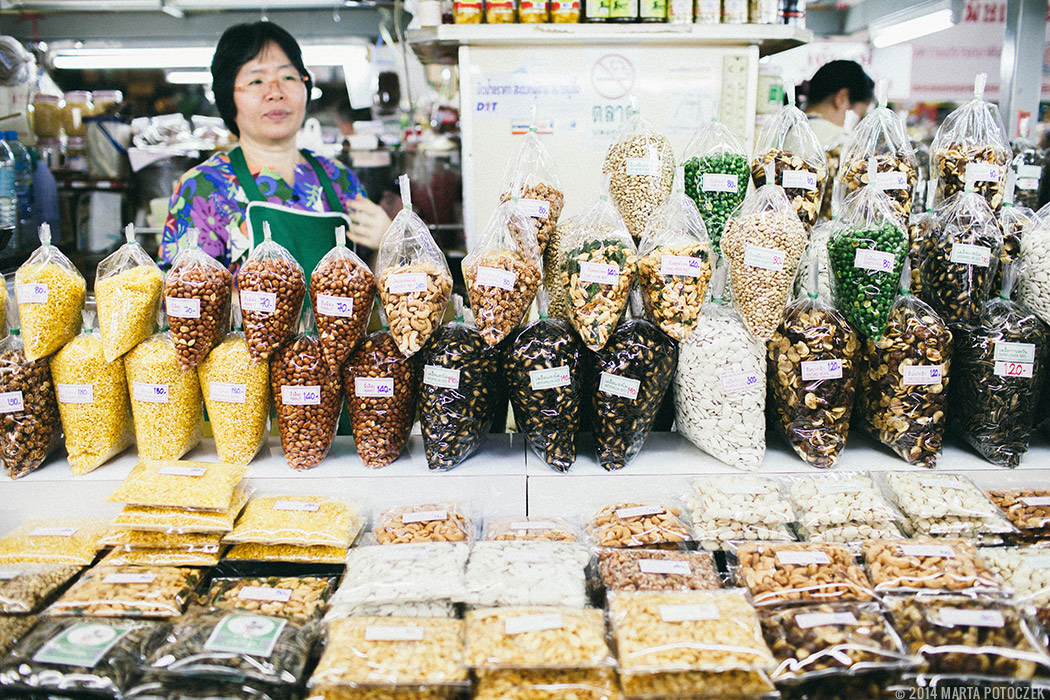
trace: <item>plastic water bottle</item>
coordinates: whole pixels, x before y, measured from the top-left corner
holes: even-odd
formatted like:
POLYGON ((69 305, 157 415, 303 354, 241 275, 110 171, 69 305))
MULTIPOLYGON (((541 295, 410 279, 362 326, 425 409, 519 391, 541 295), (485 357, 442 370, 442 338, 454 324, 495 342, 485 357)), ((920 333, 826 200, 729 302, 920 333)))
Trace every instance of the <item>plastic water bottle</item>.
POLYGON ((15 183, 16 175, 16 165, 15 156, 6 141, 0 141, 0 241, 5 247, 8 241, 13 237, 17 229, 18 219, 18 212, 17 195, 15 183))
POLYGON ((4 138, 15 159, 15 187, 18 210, 18 225, 24 236, 26 231, 33 231, 35 228, 31 219, 33 164, 29 153, 25 146, 19 142, 17 131, 10 130, 4 132, 4 138))

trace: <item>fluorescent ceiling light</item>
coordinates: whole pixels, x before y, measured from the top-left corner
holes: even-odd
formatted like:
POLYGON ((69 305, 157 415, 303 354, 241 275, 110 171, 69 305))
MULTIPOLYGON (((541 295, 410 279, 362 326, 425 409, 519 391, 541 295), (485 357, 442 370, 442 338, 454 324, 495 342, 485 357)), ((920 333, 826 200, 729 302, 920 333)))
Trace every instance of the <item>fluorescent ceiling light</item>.
MULTIPOLYGON (((131 47, 64 49, 56 50, 50 58, 56 69, 165 69, 169 68, 202 69, 210 66, 214 50, 211 46, 199 47, 131 47)), ((308 66, 342 66, 367 61, 367 48, 358 44, 319 44, 302 46, 304 63, 308 66)))
POLYGON ((166 73, 166 81, 171 84, 208 85, 212 84, 212 76, 209 70, 173 70, 166 73))
POLYGON ((936 11, 925 16, 903 21, 880 30, 874 34, 871 41, 874 47, 881 48, 909 41, 950 28, 954 25, 951 9, 945 9, 936 11))
POLYGON ((904 3, 904 8, 899 7, 903 3, 867 0, 866 4, 872 4, 871 12, 881 12, 870 19, 868 29, 872 45, 878 49, 909 41, 950 28, 962 19, 962 3, 958 0, 928 0, 924 2, 904 3))

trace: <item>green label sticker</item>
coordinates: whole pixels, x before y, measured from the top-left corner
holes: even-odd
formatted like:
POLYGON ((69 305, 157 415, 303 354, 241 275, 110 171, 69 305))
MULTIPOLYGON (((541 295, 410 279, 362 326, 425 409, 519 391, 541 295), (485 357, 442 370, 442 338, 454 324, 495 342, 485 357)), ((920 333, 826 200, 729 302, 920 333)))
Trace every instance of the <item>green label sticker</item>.
POLYGON ((240 654, 268 658, 272 653, 279 637, 287 623, 286 620, 265 616, 232 614, 223 618, 215 627, 204 645, 204 650, 240 654))
POLYGON ((114 625, 85 623, 74 625, 47 641, 33 657, 34 662, 88 668, 93 668, 109 651, 112 647, 131 631, 132 629, 114 625))

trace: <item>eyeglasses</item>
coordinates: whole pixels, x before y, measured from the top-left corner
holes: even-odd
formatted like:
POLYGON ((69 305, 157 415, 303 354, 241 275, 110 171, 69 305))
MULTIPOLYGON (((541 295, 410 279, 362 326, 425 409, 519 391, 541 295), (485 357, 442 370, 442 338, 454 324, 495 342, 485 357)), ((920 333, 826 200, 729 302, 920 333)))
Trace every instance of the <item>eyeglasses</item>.
POLYGON ((294 73, 287 73, 279 76, 271 80, 264 80, 260 78, 253 79, 243 85, 235 86, 234 90, 248 93, 254 95, 265 95, 270 91, 271 87, 275 87, 283 93, 296 86, 304 84, 307 80, 307 77, 294 73))

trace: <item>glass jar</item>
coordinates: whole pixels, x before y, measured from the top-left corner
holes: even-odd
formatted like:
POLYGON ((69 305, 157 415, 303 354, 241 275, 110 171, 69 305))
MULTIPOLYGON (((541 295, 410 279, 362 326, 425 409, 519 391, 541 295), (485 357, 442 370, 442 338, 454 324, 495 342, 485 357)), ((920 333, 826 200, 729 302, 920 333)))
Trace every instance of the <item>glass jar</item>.
POLYGON ((610 0, 609 17, 610 21, 623 23, 636 22, 638 18, 639 0, 610 0))
POLYGON ((68 138, 84 138, 86 134, 86 127, 83 121, 84 117, 93 116, 91 98, 91 93, 87 91, 71 91, 64 94, 65 104, 62 111, 63 119, 63 127, 68 138))
POLYGON ((67 139, 65 165, 67 170, 79 173, 88 173, 89 168, 87 154, 86 139, 82 137, 71 137, 67 139))
POLYGON ((693 0, 670 0, 668 11, 668 21, 673 24, 689 24, 693 22, 693 0))
POLYGON ((95 114, 106 114, 112 112, 123 103, 123 93, 119 90, 98 90, 91 93, 93 105, 95 114))
POLYGON ((485 0, 485 21, 490 24, 505 23, 516 23, 516 10, 514 0, 485 0))
POLYGON ((520 23, 547 23, 550 21, 549 16, 549 6, 547 0, 519 0, 518 17, 520 23))
POLYGON ((639 15, 639 20, 644 23, 662 23, 667 21, 668 15, 668 0, 640 0, 639 15))
POLYGON ((751 24, 774 24, 778 23, 778 0, 750 0, 750 8, 749 13, 751 24))
POLYGON ((33 97, 33 132, 40 139, 56 139, 60 137, 62 126, 62 117, 61 98, 53 95, 38 94, 33 97))
POLYGON ((584 21, 589 23, 606 22, 609 20, 610 0, 585 0, 585 4, 584 21))
POLYGON ((581 16, 581 9, 579 0, 552 0, 551 5, 551 23, 579 23, 581 16))
POLYGON ((454 0, 452 14, 454 24, 477 24, 481 23, 483 12, 481 0, 454 0))
POLYGON ((723 0, 722 23, 745 24, 748 22, 748 0, 723 0))
POLYGON ((696 0, 695 7, 695 22, 703 24, 719 24, 722 20, 722 5, 721 0, 696 0))
POLYGON ((784 105, 785 90, 779 67, 767 64, 760 64, 759 70, 756 105, 756 114, 772 114, 778 112, 784 105))

